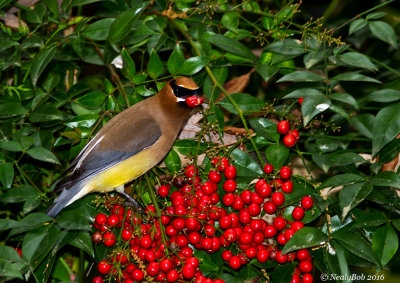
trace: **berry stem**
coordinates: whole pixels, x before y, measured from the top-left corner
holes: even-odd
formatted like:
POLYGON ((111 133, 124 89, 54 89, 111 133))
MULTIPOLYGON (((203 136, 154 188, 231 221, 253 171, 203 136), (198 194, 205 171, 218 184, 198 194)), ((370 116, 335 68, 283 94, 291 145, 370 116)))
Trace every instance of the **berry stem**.
POLYGON ((148 191, 152 202, 155 208, 157 215, 160 227, 161 237, 165 248, 165 252, 166 256, 169 256, 167 242, 165 238, 165 232, 164 227, 161 220, 161 216, 162 214, 160 209, 152 186, 148 175, 146 175, 146 180, 148 187, 148 191))

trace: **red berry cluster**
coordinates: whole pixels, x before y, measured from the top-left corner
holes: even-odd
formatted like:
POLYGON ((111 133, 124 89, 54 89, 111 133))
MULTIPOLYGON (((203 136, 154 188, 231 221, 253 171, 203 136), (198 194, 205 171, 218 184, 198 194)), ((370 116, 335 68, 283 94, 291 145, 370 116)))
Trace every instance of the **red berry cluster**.
POLYGON ((299 139, 299 131, 296 129, 291 130, 291 126, 289 122, 286 120, 281 120, 277 125, 277 131, 282 135, 284 135, 283 140, 284 145, 288 147, 293 147, 299 139))
MULTIPOLYGON (((101 213, 96 216, 94 226, 98 231, 93 234, 93 241, 98 244, 102 243, 108 247, 114 247, 118 237, 123 248, 115 248, 106 260, 101 261, 98 265, 98 273, 115 277, 122 282, 145 281, 168 282, 209 282, 220 283, 225 281, 218 279, 205 278, 199 268, 199 261, 194 255, 194 250, 203 250, 209 253, 214 253, 222 249, 222 258, 232 269, 237 270, 251 260, 256 260, 261 264, 273 259, 279 264, 298 260, 299 264, 293 276, 293 282, 312 282, 312 260, 307 250, 302 250, 288 254, 282 254, 282 248, 293 235, 297 231, 305 225, 301 222, 306 210, 313 207, 313 199, 307 195, 301 201, 301 205, 293 209, 292 216, 295 221, 291 222, 282 217, 284 210, 285 195, 292 192, 294 184, 291 180, 292 170, 286 165, 276 172, 271 164, 265 165, 264 170, 266 178, 257 180, 251 188, 244 190, 237 188, 236 178, 237 170, 225 157, 217 157, 212 160, 213 169, 208 172, 207 180, 202 180, 197 168, 192 165, 186 167, 178 189, 173 191, 170 185, 164 184, 158 188, 158 195, 165 199, 167 205, 162 211, 161 218, 145 222, 133 215, 131 209, 126 209, 118 204, 111 205, 111 214, 107 216, 101 213), (268 222, 260 216, 265 214, 269 217, 268 222)), ((102 282, 102 277, 97 276, 92 282, 102 282)), ((154 206, 149 206, 147 210, 155 212, 154 206)))

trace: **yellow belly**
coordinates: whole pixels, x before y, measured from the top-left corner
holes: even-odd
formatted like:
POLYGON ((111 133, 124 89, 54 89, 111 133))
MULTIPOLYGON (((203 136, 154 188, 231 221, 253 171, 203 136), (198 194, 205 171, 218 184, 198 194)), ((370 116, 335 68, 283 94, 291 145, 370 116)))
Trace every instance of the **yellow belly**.
POLYGON ((112 190, 117 187, 137 178, 146 172, 157 164, 158 160, 150 154, 150 149, 146 149, 137 154, 130 158, 125 160, 93 177, 89 182, 87 186, 89 192, 108 192, 112 190))

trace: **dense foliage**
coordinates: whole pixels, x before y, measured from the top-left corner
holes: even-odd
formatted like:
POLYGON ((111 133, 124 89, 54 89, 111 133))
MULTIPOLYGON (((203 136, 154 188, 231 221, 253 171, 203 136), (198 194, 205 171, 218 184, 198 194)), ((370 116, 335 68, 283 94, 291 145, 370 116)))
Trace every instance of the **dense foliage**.
MULTIPOLYGON (((400 229, 399 174, 397 165, 400 146, 400 82, 398 38, 400 6, 394 1, 370 1, 369 6, 361 7, 354 1, 332 1, 327 8, 294 1, 167 1, 163 0, 147 1, 47 0, 29 3, 30 8, 11 0, 0 1, 0 71, 0 199, 1 207, 0 232, 0 280, 86 282, 98 274, 97 263, 106 258, 113 249, 92 243, 93 219, 100 213, 108 214, 109 196, 90 195, 65 208, 55 220, 43 213, 54 199, 52 184, 101 126, 120 111, 156 93, 171 77, 183 75, 192 77, 202 89, 206 103, 198 118, 174 145, 163 164, 129 185, 130 194, 146 206, 157 207, 148 222, 161 216, 161 210, 171 205, 171 199, 152 194, 162 184, 168 184, 175 192, 179 187, 176 180, 184 176, 183 166, 189 163, 197 167, 203 180, 213 167, 211 160, 218 156, 225 156, 236 168, 237 193, 254 189, 255 180, 262 178, 272 181, 279 178, 279 167, 290 166, 293 170, 294 191, 285 195, 285 203, 274 213, 292 221, 294 205, 310 194, 315 205, 301 218, 306 227, 285 243, 268 242, 285 252, 308 249, 313 259, 314 279, 321 274, 348 275, 335 280, 349 283, 352 274, 378 274, 382 269, 395 270, 399 268, 398 236, 400 229), (299 141, 283 137, 276 123, 288 120, 290 129, 300 131, 299 141), (274 165, 276 178, 262 172, 266 163, 274 165)), ((200 269, 208 278, 225 278, 227 282, 242 282, 256 277, 274 282, 290 282, 296 264, 270 260, 263 263, 252 260, 243 267, 235 268, 221 260, 221 253, 207 253, 196 249, 195 256, 201 258, 200 269)), ((221 183, 217 186, 220 199, 224 194, 221 183)), ((223 203, 219 205, 229 212, 236 211, 223 203)), ((117 235, 117 246, 122 247, 121 234, 117 235)), ((216 236, 224 232, 217 228, 216 236)))

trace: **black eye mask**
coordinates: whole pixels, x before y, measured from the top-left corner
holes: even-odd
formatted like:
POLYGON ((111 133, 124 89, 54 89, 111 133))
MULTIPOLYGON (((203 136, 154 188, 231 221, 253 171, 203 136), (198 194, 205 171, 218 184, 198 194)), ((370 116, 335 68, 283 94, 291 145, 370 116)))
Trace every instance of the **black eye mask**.
POLYGON ((200 94, 199 89, 193 89, 195 90, 185 88, 185 87, 180 86, 176 85, 176 81, 174 80, 173 79, 170 83, 170 85, 172 89, 175 96, 181 98, 186 98, 194 95, 199 96, 200 94))

